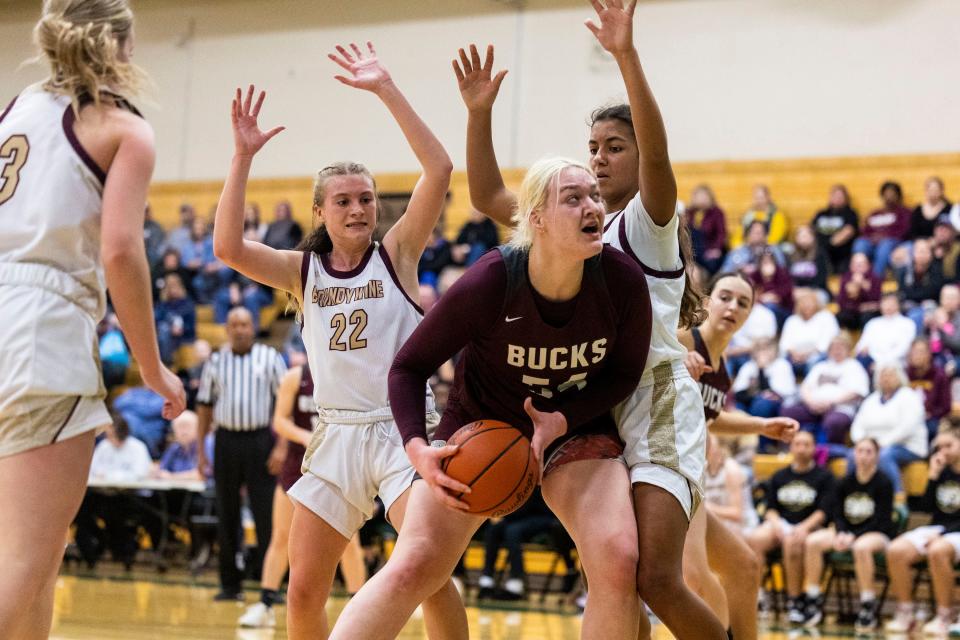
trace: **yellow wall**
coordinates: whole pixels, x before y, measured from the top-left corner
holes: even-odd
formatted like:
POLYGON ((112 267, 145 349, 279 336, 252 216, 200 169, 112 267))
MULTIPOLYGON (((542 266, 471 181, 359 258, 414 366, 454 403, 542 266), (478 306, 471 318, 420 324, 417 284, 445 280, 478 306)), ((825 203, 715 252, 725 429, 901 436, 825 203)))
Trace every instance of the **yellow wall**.
MULTIPOLYGON (((752 185, 763 182, 770 187, 775 200, 790 219, 792 226, 809 221, 817 210, 825 206, 829 188, 838 182, 846 185, 862 218, 878 205, 878 186, 888 178, 902 183, 908 204, 913 205, 922 198, 924 180, 931 175, 938 175, 946 182, 948 198, 960 199, 960 153, 924 155, 794 159, 790 160, 735 161, 676 163, 680 199, 688 200, 691 191, 696 184, 707 183, 712 187, 721 206, 726 210, 729 222, 733 224, 750 204, 752 185)), ((150 199, 156 219, 166 227, 176 224, 178 204, 185 201, 193 203, 200 215, 206 215, 217 202, 222 186, 221 182, 169 182, 155 184, 150 191, 150 199)), ((259 203, 265 220, 272 220, 272 207, 278 200, 287 199, 292 203, 295 216, 307 229, 311 226, 312 181, 310 177, 250 180, 247 200, 259 203)), ((448 209, 446 231, 448 236, 455 235, 469 212, 469 199, 465 172, 455 172, 451 185, 452 198, 448 209)), ((385 192, 402 192, 411 190, 419 174, 381 174, 377 176, 378 187, 385 192)), ((523 175, 523 169, 505 170, 505 179, 510 187, 516 189, 523 175)))

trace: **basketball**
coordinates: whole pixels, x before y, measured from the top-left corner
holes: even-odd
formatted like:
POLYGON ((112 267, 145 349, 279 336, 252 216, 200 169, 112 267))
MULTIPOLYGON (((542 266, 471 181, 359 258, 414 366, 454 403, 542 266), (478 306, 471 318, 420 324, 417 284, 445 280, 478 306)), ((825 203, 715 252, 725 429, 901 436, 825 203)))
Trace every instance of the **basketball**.
POLYGON ((514 511, 526 502, 536 485, 538 468, 528 439, 517 429, 503 422, 492 420, 480 420, 462 426, 446 443, 460 447, 457 452, 443 461, 442 470, 451 477, 471 487, 472 493, 455 495, 457 498, 467 503, 472 514, 494 517, 500 517, 514 511))

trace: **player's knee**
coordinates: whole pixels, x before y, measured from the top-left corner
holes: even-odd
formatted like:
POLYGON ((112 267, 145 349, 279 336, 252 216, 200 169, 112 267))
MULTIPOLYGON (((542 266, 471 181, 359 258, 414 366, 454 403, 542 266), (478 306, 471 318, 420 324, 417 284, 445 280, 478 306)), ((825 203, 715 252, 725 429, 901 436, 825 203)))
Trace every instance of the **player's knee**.
POLYGON ((406 558, 394 558, 381 570, 385 572, 384 579, 388 582, 390 593, 403 593, 418 596, 418 602, 438 591, 450 575, 432 566, 425 559, 416 557, 408 557, 406 558))
POLYGON ((952 562, 954 554, 954 548, 950 543, 942 539, 938 539, 929 544, 928 555, 930 560, 945 562, 952 562))
POLYGON ((901 539, 893 541, 887 551, 887 559, 891 562, 898 563, 907 562, 912 550, 912 545, 906 540, 901 539))
POLYGON ((594 547, 602 552, 591 557, 587 571, 592 589, 596 587, 609 591, 631 593, 635 592, 635 585, 639 554, 637 547, 632 541, 624 541, 621 537, 611 536, 607 539, 601 541, 594 547))
POLYGON ((856 557, 869 557, 873 555, 873 549, 870 543, 862 538, 857 538, 851 546, 851 552, 856 557))
POLYGON ((681 601, 676 597, 686 589, 680 567, 671 566, 661 560, 648 563, 643 563, 638 567, 636 584, 637 590, 642 600, 648 603, 656 610, 661 606, 668 606, 672 603, 681 601))

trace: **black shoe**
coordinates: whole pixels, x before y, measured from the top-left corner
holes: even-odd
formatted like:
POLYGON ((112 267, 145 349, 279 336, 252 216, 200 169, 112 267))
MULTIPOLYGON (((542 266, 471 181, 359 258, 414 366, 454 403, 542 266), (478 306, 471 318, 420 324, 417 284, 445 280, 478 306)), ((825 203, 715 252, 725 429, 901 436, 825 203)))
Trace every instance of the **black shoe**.
POLYGON ((806 612, 806 599, 804 595, 794 598, 789 598, 787 604, 787 619, 790 624, 801 625, 805 623, 807 619, 806 612))
POLYGON ((518 593, 505 589, 496 589, 491 597, 496 600, 507 601, 516 601, 525 599, 526 595, 522 593, 518 593))
POLYGON ((226 590, 226 589, 218 592, 212 599, 217 602, 226 601, 242 602, 244 600, 244 596, 241 591, 231 590, 226 590))
POLYGON ((823 621, 824 613, 823 611, 825 603, 825 598, 823 594, 811 600, 809 598, 804 611, 806 619, 803 624, 807 627, 816 627, 823 621))
POLYGON ((857 618, 855 625, 855 632, 859 634, 872 633, 877 629, 878 623, 876 612, 876 605, 875 601, 867 601, 862 603, 857 618))
POLYGON ((480 587, 477 594, 477 599, 490 599, 494 597, 494 587, 480 587))

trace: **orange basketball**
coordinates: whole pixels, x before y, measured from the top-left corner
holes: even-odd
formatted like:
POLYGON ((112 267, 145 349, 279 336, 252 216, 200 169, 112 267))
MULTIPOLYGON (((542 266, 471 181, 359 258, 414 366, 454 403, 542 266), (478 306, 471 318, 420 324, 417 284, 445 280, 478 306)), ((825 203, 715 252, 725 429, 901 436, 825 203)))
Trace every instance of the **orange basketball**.
POLYGON ((538 467, 528 440, 519 430, 503 422, 492 420, 481 420, 462 426, 446 443, 450 445, 458 445, 458 452, 443 460, 442 468, 447 475, 471 487, 472 492, 468 494, 455 494, 457 498, 468 504, 470 513, 492 517, 500 517, 517 509, 529 498, 537 482, 538 467))

